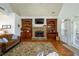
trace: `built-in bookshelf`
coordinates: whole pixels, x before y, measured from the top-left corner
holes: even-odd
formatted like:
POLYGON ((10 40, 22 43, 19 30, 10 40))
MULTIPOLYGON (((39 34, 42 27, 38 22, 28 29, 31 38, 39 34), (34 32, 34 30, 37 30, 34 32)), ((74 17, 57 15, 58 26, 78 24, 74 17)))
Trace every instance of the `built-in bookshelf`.
POLYGON ((57 32, 57 19, 47 19, 47 38, 56 38, 57 32))

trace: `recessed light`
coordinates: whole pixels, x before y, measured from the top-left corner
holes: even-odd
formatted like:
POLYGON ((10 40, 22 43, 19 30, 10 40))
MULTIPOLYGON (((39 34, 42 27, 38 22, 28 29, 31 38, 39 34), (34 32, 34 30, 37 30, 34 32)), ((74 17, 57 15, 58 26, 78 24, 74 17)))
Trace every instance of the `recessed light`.
POLYGON ((55 12, 52 12, 52 14, 55 14, 55 12))

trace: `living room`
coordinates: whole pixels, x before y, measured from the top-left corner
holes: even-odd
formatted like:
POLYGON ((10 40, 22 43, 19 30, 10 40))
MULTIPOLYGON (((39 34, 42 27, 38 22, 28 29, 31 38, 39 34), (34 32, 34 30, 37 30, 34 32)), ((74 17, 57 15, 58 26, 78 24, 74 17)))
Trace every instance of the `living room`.
POLYGON ((20 4, 16 3, 2 3, 4 4, 0 4, 0 54, 4 56, 40 56, 38 55, 43 56, 43 55, 46 56, 72 56, 79 55, 78 42, 79 42, 78 39, 78 19, 79 15, 78 14, 79 10, 78 6, 79 4, 75 4, 61 3, 18 3, 20 4), (22 51, 22 53, 19 52, 22 51), (75 29, 73 29, 74 27, 75 29), (73 12, 74 11, 76 12, 73 12), (76 28, 75 27, 76 25, 76 28))

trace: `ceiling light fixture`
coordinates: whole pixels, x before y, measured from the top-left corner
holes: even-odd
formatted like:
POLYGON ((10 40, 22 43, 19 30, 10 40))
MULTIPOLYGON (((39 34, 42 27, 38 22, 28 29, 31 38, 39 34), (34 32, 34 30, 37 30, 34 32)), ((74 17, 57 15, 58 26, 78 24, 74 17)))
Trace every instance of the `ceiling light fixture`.
POLYGON ((55 12, 52 12, 52 14, 55 14, 55 12))

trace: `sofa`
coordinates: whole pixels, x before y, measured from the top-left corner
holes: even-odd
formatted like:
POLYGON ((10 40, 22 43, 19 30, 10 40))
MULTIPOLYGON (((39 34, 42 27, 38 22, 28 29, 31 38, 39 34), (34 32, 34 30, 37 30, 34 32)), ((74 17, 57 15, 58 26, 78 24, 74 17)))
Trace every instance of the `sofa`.
POLYGON ((18 35, 17 38, 13 38, 14 35, 12 34, 8 34, 4 35, 1 35, 0 38, 5 38, 9 41, 5 43, 6 42, 0 42, 0 55, 2 55, 8 51, 13 47, 19 43, 20 43, 20 37, 18 35))

